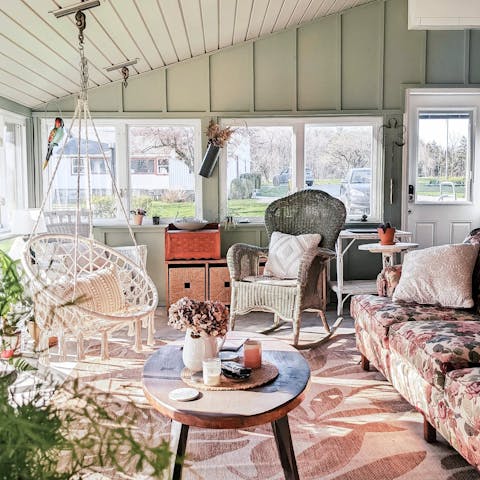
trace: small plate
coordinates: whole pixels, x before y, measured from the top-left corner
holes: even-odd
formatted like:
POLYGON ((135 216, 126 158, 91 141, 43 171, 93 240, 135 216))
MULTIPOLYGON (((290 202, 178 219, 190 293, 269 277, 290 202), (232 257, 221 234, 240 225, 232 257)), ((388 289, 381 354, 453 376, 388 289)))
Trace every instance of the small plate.
POLYGON ((169 397, 171 400, 180 401, 191 401, 197 399, 200 393, 199 391, 193 388, 180 388, 178 389, 173 390, 169 393, 169 397))

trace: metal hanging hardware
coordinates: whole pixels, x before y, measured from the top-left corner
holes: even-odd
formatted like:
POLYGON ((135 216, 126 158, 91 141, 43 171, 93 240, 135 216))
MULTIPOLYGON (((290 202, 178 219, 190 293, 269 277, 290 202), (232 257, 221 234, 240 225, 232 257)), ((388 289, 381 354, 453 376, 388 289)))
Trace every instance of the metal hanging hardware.
POLYGON ((130 73, 130 72, 128 67, 134 65, 138 62, 138 58, 137 58, 130 60, 113 65, 105 68, 106 71, 109 72, 117 70, 120 70, 123 78, 123 86, 126 88, 128 85, 128 80, 130 73))

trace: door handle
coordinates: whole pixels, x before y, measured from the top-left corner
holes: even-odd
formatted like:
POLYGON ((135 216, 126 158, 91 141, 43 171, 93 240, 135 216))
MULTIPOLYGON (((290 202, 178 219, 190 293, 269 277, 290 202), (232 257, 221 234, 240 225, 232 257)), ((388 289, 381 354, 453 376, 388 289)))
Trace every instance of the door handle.
POLYGON ((409 183, 408 190, 408 202, 413 202, 414 200, 415 193, 415 189, 414 185, 410 184, 409 183))

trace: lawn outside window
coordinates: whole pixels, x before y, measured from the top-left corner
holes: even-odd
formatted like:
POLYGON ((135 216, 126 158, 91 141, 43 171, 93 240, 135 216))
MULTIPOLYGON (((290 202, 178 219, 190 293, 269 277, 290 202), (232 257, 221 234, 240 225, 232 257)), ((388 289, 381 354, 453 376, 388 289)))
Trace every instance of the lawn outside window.
POLYGON ((319 189, 339 198, 346 204, 348 222, 360 221, 364 214, 371 223, 381 221, 383 201, 383 158, 381 144, 382 117, 363 116, 357 117, 268 118, 260 119, 224 119, 221 124, 232 126, 236 131, 223 151, 220 170, 221 186, 221 218, 230 215, 241 221, 263 222, 265 209, 272 201, 304 188, 319 189))

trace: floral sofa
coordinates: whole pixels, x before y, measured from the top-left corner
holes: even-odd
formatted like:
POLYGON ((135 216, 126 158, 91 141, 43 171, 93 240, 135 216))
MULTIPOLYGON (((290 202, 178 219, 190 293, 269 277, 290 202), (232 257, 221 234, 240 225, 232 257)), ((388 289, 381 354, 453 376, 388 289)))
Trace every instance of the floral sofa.
MULTIPOLYGON (((379 296, 371 295, 358 295, 351 299, 351 314, 355 321, 357 346, 362 355, 362 367, 368 371, 370 362, 387 378, 403 397, 419 410, 424 415, 424 436, 427 441, 434 441, 436 430, 470 463, 480 469, 480 313, 480 259, 477 260, 473 275, 473 295, 476 305, 473 309, 458 309, 394 301, 390 297, 401 275, 401 266, 388 267, 382 271, 377 282, 379 296)), ((464 243, 480 244, 480 229, 475 229, 464 243)))

